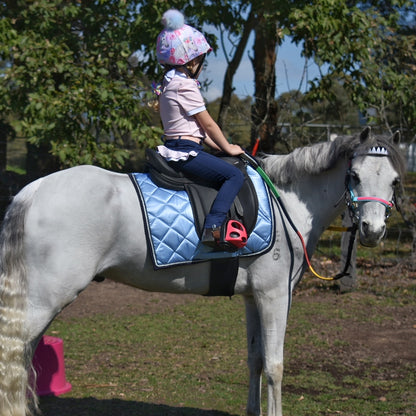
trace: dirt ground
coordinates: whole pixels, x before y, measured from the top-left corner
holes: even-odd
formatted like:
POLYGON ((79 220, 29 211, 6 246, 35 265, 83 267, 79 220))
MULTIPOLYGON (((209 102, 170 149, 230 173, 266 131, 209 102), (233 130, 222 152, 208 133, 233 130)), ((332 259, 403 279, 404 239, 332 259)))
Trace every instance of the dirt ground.
MULTIPOLYGON (((351 353, 356 359, 361 354, 371 354, 393 365, 395 360, 404 360, 409 361, 416 365, 416 298, 415 301, 407 304, 398 303, 389 307, 390 320, 376 323, 372 322, 364 323, 357 320, 356 322, 349 320, 347 324, 337 329, 337 336, 347 340, 351 347, 351 353)), ((176 305, 197 301, 200 297, 195 295, 178 295, 147 292, 106 280, 99 283, 93 281, 72 305, 68 306, 60 315, 61 319, 90 316, 96 314, 113 312, 119 315, 126 315, 148 313, 155 313, 165 311, 176 305), (105 303, 101 299, 106 299, 105 303)), ((349 303, 363 295, 360 291, 346 295, 340 294, 333 290, 328 289, 328 285, 317 286, 313 283, 302 285, 295 292, 293 301, 316 302, 327 304, 329 308, 333 308, 335 303, 347 295, 349 303)), ((383 275, 383 270, 378 271, 371 265, 367 265, 369 274, 374 275, 383 275)), ((406 283, 414 287, 412 283, 416 280, 416 272, 406 276, 406 283)), ((376 314, 375 305, 368 304, 369 313, 376 314)), ((398 283, 394 280, 384 280, 386 284, 393 285, 398 283)), ((372 277, 364 275, 364 276, 360 277, 364 282, 372 277)), ((390 270, 388 274, 401 273, 401 271, 390 270)), ((322 322, 322 327, 327 327, 329 322, 322 322)), ((406 284, 403 278, 400 284, 406 284)), ((319 327, 319 316, 316 322, 319 327)), ((365 269, 366 265, 360 265, 365 269)), ((333 324, 339 325, 338 321, 333 324)))
POLYGON ((179 295, 151 292, 147 292, 108 280, 100 282, 92 282, 85 291, 80 294, 77 300, 66 308, 60 315, 61 319, 80 318, 103 313, 115 313, 121 316, 148 313, 155 313, 163 311, 174 306, 194 301, 200 297, 196 295, 179 295))

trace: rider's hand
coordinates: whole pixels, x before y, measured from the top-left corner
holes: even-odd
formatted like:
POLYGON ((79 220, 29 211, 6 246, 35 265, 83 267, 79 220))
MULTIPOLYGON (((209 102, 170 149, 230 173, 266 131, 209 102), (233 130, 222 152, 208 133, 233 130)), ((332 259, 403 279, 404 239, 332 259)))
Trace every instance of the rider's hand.
POLYGON ((226 150, 229 155, 234 156, 238 156, 244 153, 245 153, 243 149, 238 145, 234 144, 230 144, 228 145, 226 150))

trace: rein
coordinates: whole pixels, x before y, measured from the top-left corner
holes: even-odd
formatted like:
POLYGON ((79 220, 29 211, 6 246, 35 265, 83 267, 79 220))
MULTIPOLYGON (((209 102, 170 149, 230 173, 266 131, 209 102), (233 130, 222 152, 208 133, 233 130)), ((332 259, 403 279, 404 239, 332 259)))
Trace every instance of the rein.
POLYGON ((353 224, 350 228, 344 227, 338 227, 332 226, 327 228, 336 231, 342 231, 340 232, 351 231, 348 247, 347 258, 345 262, 344 269, 334 277, 324 277, 317 273, 312 266, 307 250, 304 238, 293 222, 283 203, 279 194, 276 188, 271 180, 264 170, 260 166, 256 159, 247 153, 245 153, 239 156, 248 163, 252 168, 256 170, 266 183, 274 195, 290 225, 299 238, 303 249, 305 259, 309 269, 313 275, 322 280, 330 281, 337 280, 345 276, 349 275, 348 269, 350 265, 356 234, 358 227, 358 221, 359 217, 357 211, 360 202, 378 202, 382 204, 386 207, 386 219, 390 216, 391 210, 394 204, 381 198, 373 197, 356 197, 353 192, 350 183, 351 175, 350 170, 348 170, 345 181, 348 192, 346 192, 346 202, 351 214, 353 224))

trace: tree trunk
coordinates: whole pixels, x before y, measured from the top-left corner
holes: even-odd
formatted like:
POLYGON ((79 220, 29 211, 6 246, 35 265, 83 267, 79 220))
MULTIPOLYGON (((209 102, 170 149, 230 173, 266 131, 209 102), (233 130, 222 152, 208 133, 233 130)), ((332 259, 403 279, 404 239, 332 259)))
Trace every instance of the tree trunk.
POLYGON ((5 122, 4 120, 0 120, 0 171, 2 171, 6 170, 7 162, 7 142, 9 138, 13 139, 15 137, 15 133, 13 128, 11 127, 9 123, 5 122))
POLYGON ((222 128, 225 123, 230 105, 232 94, 234 90, 233 85, 233 78, 239 66, 251 32, 254 29, 256 21, 255 17, 255 13, 251 11, 245 24, 243 30, 241 37, 234 54, 232 58, 228 63, 227 69, 224 77, 223 88, 223 92, 221 100, 217 123, 222 128))
POLYGON ((51 155, 49 145, 44 144, 37 146, 31 144, 27 142, 27 152, 26 165, 27 179, 31 181, 54 172, 60 169, 59 160, 55 157, 51 155))
POLYGON ((277 107, 275 99, 276 81, 275 69, 276 57, 277 57, 276 48, 278 40, 276 21, 265 17, 265 11, 258 14, 255 32, 256 34, 254 46, 254 58, 251 59, 255 75, 255 102, 252 108, 251 117, 252 121, 251 138, 251 144, 253 145, 259 136, 260 142, 261 150, 267 152, 272 152, 278 137, 277 120, 277 107))

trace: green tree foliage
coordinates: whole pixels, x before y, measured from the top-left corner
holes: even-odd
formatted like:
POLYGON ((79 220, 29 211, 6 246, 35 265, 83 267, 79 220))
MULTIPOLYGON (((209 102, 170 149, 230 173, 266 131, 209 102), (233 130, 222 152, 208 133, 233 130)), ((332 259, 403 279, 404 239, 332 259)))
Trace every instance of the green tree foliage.
MULTIPOLYGON (((14 115, 12 125, 18 136, 27 138, 30 144, 47 150, 62 167, 78 164, 95 164, 109 168, 121 168, 129 156, 129 148, 139 145, 144 146, 153 145, 160 132, 148 125, 148 113, 145 103, 145 90, 142 72, 131 68, 127 59, 131 54, 132 46, 137 46, 138 25, 145 26, 143 19, 139 18, 134 3, 110 0, 86 1, 54 0, 10 0, 0 2, 0 61, 5 62, 0 79, 0 110, 3 119, 7 119, 10 114, 14 115)), ((154 21, 149 18, 146 25, 155 27, 154 21)))
MULTIPOLYGON (((319 102, 333 102, 336 98, 333 86, 342 86, 344 93, 364 113, 369 109, 376 109, 375 116, 368 120, 390 130, 398 127, 404 129, 410 136, 416 132, 415 91, 415 79, 414 74, 416 58, 415 43, 415 2, 403 0, 373 0, 361 2, 354 2, 347 0, 264 0, 254 2, 238 1, 232 2, 235 8, 239 5, 245 8, 246 23, 238 23, 240 32, 235 33, 230 30, 230 35, 238 37, 248 29, 255 33, 255 43, 252 56, 256 88, 252 113, 252 142, 260 135, 264 151, 273 151, 276 143, 282 140, 279 129, 275 129, 276 119, 281 119, 280 110, 274 106, 275 83, 273 77, 275 62, 273 56, 274 50, 287 36, 303 47, 303 55, 326 69, 320 78, 311 81, 309 99, 319 102)), ((224 96, 220 111, 226 114, 228 102, 224 96)), ((233 79, 225 77, 224 86, 233 79)), ((230 57, 229 68, 236 62, 230 57)), ((229 85, 224 91, 233 91, 229 85)))
MULTIPOLYGON (((155 58, 155 40, 161 28, 161 16, 167 9, 173 7, 183 11, 189 23, 201 29, 206 24, 212 25, 234 41, 234 49, 227 55, 229 67, 224 80, 225 102, 221 103, 221 111, 226 111, 232 101, 232 81, 250 32, 259 32, 257 48, 252 56, 257 88, 252 117, 252 132, 267 132, 271 152, 274 142, 280 141, 279 130, 273 127, 282 119, 282 108, 275 104, 275 80, 265 75, 274 73, 275 55, 260 46, 276 47, 287 35, 303 46, 304 55, 321 65, 329 65, 328 73, 312 82, 311 98, 322 102, 334 100, 332 85, 341 85, 352 100, 362 110, 377 108, 377 120, 388 127, 397 126, 414 133, 416 127, 415 72, 415 38, 414 3, 403 0, 375 0, 360 2, 333 0, 264 0, 260 1, 228 0, 136 0, 0 0, 0 102, 1 120, 12 125, 18 136, 27 138, 31 146, 53 155, 55 166, 62 167, 85 163, 91 163, 119 170, 131 156, 131 149, 155 145, 161 132, 149 114, 147 103, 150 81, 159 77, 162 71, 155 58), (139 50, 136 67, 129 65, 128 58, 134 50, 139 50), (263 61, 267 61, 267 68, 261 71, 263 61)), ((216 38, 207 34, 210 44, 217 46, 216 38)))
POLYGON ((297 42, 304 41, 304 54, 319 64, 329 64, 328 72, 322 78, 312 81, 311 97, 318 99, 330 98, 328 92, 334 83, 341 83, 353 101, 364 114, 369 109, 377 110, 369 120, 383 126, 389 130, 400 128, 411 138, 416 132, 416 79, 414 75, 416 67, 415 3, 401 0, 360 2, 347 2, 335 0, 318 0, 302 8, 293 9, 290 18, 292 23, 291 29, 297 42))

